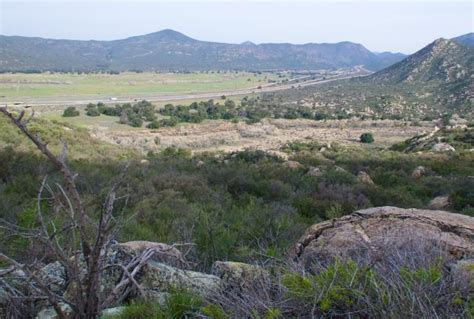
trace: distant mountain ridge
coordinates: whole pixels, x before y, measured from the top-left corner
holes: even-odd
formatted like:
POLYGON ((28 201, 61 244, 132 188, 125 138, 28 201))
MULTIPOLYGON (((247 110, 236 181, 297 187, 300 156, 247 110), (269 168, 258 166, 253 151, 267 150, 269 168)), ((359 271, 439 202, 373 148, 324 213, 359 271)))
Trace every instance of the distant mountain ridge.
POLYGON ((453 40, 459 43, 470 47, 474 47, 474 33, 472 32, 470 33, 456 37, 451 40, 453 40))
POLYGON ((401 60, 405 55, 398 53, 373 53, 360 44, 350 42, 328 43, 309 43, 300 45, 285 43, 271 43, 255 44, 248 41, 241 44, 231 44, 196 40, 176 31, 168 29, 149 34, 111 41, 97 41, 61 40, 13 36, 0 36, 0 71, 123 71, 127 70, 142 71, 166 71, 229 70, 299 70, 332 69, 362 65, 371 70, 379 70, 401 60))

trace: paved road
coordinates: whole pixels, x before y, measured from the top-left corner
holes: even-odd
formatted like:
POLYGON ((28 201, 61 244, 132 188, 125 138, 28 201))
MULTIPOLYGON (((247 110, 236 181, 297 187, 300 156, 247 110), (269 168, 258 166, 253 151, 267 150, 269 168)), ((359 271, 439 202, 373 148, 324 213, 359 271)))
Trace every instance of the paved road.
POLYGON ((257 87, 242 89, 221 91, 200 93, 194 93, 175 95, 143 95, 126 98, 118 98, 114 100, 91 98, 69 97, 63 98, 31 99, 25 99, 20 103, 13 101, 0 101, 0 104, 23 106, 76 106, 85 105, 89 103, 96 103, 100 101, 111 104, 120 103, 132 103, 136 101, 145 99, 152 102, 170 102, 182 100, 197 99, 195 100, 217 98, 224 95, 229 96, 246 95, 256 93, 274 92, 289 89, 295 87, 303 87, 322 84, 338 80, 366 76, 367 74, 358 73, 338 76, 326 79, 309 80, 297 83, 283 84, 284 85, 274 83, 263 85, 259 88, 257 87))

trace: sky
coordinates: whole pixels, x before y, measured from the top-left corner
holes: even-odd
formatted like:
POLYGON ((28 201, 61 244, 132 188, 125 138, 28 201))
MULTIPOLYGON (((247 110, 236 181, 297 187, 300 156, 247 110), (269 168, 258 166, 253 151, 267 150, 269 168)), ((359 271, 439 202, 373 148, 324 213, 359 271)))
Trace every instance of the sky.
POLYGON ((372 51, 388 51, 411 54, 439 37, 449 38, 474 31, 473 1, 469 0, 387 0, 364 0, 360 1, 344 0, 283 1, 279 0, 242 1, 220 0, 195 1, 107 0, 62 0, 48 1, 0 0, 0 34, 7 35, 33 36, 47 38, 89 40, 112 40, 150 33, 165 29, 173 29, 200 40, 233 43, 248 41, 256 43, 281 42, 298 43, 314 43, 349 41, 360 43, 372 51))

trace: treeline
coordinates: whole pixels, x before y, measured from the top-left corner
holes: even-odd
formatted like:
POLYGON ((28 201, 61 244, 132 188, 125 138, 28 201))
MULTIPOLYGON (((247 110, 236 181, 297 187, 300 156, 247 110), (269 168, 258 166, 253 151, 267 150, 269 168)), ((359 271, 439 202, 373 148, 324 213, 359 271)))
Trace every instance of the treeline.
MULTIPOLYGON (((318 121, 331 120, 340 120, 354 118, 363 119, 382 119, 402 120, 403 116, 396 114, 380 116, 374 114, 370 116, 363 113, 349 112, 345 110, 325 111, 313 106, 289 104, 282 101, 278 96, 271 94, 265 94, 255 97, 244 96, 239 103, 222 95, 221 101, 212 100, 195 102, 188 105, 178 104, 179 105, 167 104, 157 111, 153 104, 145 100, 133 104, 129 103, 108 106, 101 102, 94 104, 90 103, 86 108, 86 116, 98 116, 103 115, 120 117, 119 123, 141 128, 145 123, 147 128, 153 129, 175 126, 179 123, 200 123, 205 120, 229 120, 235 122, 242 120, 249 124, 260 122, 263 118, 284 119, 306 119, 318 121)), ((65 110, 63 117, 76 116, 80 113, 73 106, 65 110)))

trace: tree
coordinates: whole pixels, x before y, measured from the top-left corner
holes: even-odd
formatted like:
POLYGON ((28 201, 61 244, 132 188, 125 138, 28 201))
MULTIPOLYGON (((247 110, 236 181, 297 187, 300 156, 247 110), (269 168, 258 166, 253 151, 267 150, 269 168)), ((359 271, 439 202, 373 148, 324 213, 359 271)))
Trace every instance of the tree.
POLYGON ((65 109, 62 116, 65 117, 72 117, 79 116, 80 114, 80 112, 74 107, 72 106, 65 109))
POLYGON ((372 133, 363 133, 360 137, 360 142, 363 143, 372 143, 374 142, 374 138, 372 133))
POLYGON ((100 112, 97 106, 91 103, 89 103, 86 108, 86 114, 87 116, 91 116, 95 117, 96 116, 100 116, 101 113, 100 112))
POLYGON ((114 213, 117 201, 127 201, 128 195, 118 196, 125 169, 116 183, 112 186, 105 199, 102 210, 98 212, 90 211, 84 204, 76 184, 77 174, 72 171, 67 164, 67 144, 63 143, 64 147, 60 156, 54 155, 40 137, 27 128, 34 114, 24 121, 25 111, 21 112, 18 116, 8 111, 6 107, 1 107, 0 112, 4 115, 27 137, 31 140, 57 171, 61 173, 63 183, 48 184, 48 177, 43 178, 37 197, 37 209, 38 229, 25 229, 1 219, 0 226, 3 235, 6 231, 27 238, 32 238, 47 249, 46 255, 53 256, 64 268, 67 279, 67 286, 71 288, 67 295, 61 295, 50 286, 42 274, 42 260, 36 260, 30 263, 21 263, 0 251, 0 262, 10 266, 10 271, 0 271, 0 290, 22 317, 26 316, 22 311, 28 301, 44 304, 45 300, 55 309, 58 317, 62 319, 68 317, 61 306, 62 302, 69 305, 74 313, 73 318, 98 318, 102 310, 123 300, 130 291, 130 287, 137 286, 134 277, 154 252, 149 250, 136 257, 126 266, 121 266, 122 276, 120 281, 106 298, 99 297, 101 278, 106 268, 107 254, 120 226, 114 213), (27 292, 18 289, 4 276, 15 269, 25 274, 27 292), (54 203, 50 205, 44 205, 45 202, 54 203), (93 218, 98 215, 98 220, 93 218))

